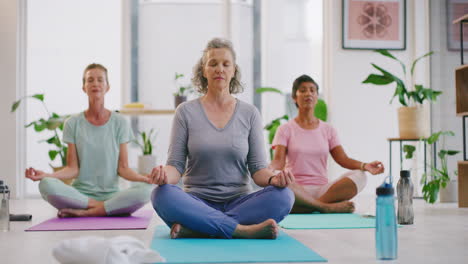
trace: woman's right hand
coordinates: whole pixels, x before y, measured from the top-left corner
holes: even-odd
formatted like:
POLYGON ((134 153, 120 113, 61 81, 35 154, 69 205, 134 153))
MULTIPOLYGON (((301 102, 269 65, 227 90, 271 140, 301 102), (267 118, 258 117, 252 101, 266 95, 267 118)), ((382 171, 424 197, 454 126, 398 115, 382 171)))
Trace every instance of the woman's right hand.
POLYGON ((154 167, 149 177, 152 184, 163 185, 168 183, 168 179, 167 174, 163 166, 161 164, 160 166, 154 167))
POLYGON ((34 181, 38 181, 42 179, 46 176, 46 173, 40 170, 37 170, 31 167, 25 170, 25 177, 30 179, 34 181))

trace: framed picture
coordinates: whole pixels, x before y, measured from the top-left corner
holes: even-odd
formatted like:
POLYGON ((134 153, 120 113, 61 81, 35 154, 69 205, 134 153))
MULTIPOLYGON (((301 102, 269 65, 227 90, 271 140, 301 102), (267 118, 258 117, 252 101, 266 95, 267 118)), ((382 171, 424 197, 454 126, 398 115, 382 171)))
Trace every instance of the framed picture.
MULTIPOLYGON (((453 25, 453 21, 467 14, 468 14, 468 0, 447 0, 447 46, 449 50, 453 51, 460 50, 460 23, 454 24, 453 25)), ((463 40, 464 50, 468 50, 468 24, 464 22, 463 29, 463 40)))
POLYGON ((406 0, 342 0, 342 45, 343 49, 377 49, 404 50, 406 47, 406 0))

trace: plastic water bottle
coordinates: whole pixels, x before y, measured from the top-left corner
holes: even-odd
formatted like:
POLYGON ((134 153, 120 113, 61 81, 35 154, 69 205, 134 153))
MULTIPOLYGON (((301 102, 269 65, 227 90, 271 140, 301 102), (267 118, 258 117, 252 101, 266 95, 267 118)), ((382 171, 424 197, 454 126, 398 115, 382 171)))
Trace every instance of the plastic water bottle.
POLYGON ((410 178, 410 171, 402 170, 400 173, 400 179, 397 185, 398 209, 398 223, 405 225, 413 224, 414 220, 413 204, 413 200, 412 200, 414 188, 412 182, 410 178))
POLYGON ((394 190, 393 185, 385 182, 376 189, 377 196, 376 203, 376 251, 377 259, 384 260, 397 259, 397 229, 394 202, 394 190))
POLYGON ((9 231, 10 227, 9 205, 10 193, 10 192, 7 185, 4 185, 4 181, 0 180, 0 196, 1 200, 0 205, 0 231, 9 231))

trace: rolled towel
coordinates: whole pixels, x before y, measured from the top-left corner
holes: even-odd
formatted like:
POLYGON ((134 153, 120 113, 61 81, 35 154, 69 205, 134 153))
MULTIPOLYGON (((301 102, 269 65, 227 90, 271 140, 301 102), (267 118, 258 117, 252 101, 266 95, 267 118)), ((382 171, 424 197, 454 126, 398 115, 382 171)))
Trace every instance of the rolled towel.
POLYGON ((76 264, 80 263, 99 264, 109 264, 113 263, 132 264, 137 264, 161 262, 165 262, 165 259, 157 252, 148 248, 139 240, 133 237, 127 236, 120 236, 112 238, 106 238, 94 236, 87 236, 74 239, 65 240, 59 243, 53 250, 53 255, 61 264, 76 264))

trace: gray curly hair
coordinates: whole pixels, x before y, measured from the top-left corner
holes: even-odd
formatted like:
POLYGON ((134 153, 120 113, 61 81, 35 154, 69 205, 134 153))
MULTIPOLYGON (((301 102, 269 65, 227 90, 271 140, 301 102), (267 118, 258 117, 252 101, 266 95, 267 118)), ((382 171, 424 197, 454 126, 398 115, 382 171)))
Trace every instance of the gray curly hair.
POLYGON ((203 69, 205 65, 206 61, 206 57, 209 50, 214 49, 220 48, 224 48, 228 49, 231 53, 233 57, 235 68, 235 73, 233 77, 230 82, 229 91, 232 94, 242 93, 244 88, 240 81, 241 76, 239 67, 236 62, 236 54, 233 48, 231 41, 224 39, 219 38, 215 38, 210 40, 207 45, 203 52, 202 56, 197 63, 193 68, 193 75, 192 82, 197 89, 198 92, 202 94, 206 94, 208 90, 208 83, 207 79, 203 75, 203 69))

